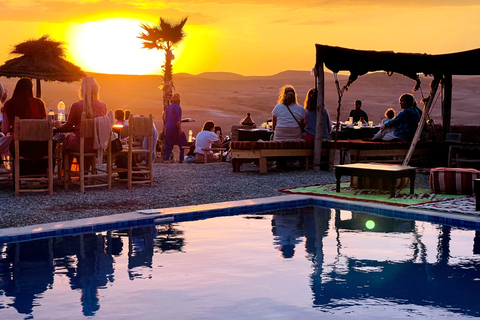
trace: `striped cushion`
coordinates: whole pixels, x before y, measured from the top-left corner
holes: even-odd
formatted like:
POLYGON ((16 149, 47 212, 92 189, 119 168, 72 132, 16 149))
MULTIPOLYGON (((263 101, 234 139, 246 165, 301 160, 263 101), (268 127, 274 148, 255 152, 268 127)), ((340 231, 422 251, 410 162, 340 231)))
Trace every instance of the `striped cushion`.
POLYGON ((473 192, 473 184, 475 179, 479 179, 480 175, 480 171, 475 169, 459 168, 436 168, 430 170, 430 187, 432 191, 436 193, 457 194, 464 194, 471 195, 473 192))
MULTIPOLYGON (((404 149, 408 150, 410 147, 410 142, 394 141, 384 141, 362 140, 337 140, 337 149, 344 149, 367 150, 379 150, 400 149, 404 149)), ((423 141, 419 141, 416 146, 418 148, 424 148, 429 146, 433 142, 430 140, 423 141)), ((329 142, 323 142, 321 147, 333 149, 335 144, 334 140, 329 142)))
MULTIPOLYGON (((314 146, 313 142, 307 142, 303 140, 291 140, 287 141, 231 141, 231 149, 253 150, 266 149, 304 149, 313 148, 314 146)), ((410 142, 400 142, 364 140, 337 140, 337 149, 375 150, 402 149, 408 150, 410 146, 410 142)), ((327 149, 333 149, 335 144, 334 141, 322 141, 322 148, 327 149)), ((417 144, 417 148, 427 147, 432 141, 419 141, 417 144)))

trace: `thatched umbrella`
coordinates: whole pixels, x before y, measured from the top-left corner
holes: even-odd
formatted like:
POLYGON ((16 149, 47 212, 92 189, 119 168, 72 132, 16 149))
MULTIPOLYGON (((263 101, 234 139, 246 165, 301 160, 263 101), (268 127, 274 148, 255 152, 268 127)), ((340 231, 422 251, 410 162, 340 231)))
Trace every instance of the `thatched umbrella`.
POLYGON ((16 45, 11 53, 20 56, 7 61, 0 68, 0 75, 8 78, 15 77, 24 77, 36 79, 36 96, 41 98, 41 91, 40 80, 50 81, 73 82, 78 81, 85 76, 85 72, 79 67, 65 60, 65 49, 62 42, 52 40, 48 35, 45 35, 36 40, 29 40, 16 45))

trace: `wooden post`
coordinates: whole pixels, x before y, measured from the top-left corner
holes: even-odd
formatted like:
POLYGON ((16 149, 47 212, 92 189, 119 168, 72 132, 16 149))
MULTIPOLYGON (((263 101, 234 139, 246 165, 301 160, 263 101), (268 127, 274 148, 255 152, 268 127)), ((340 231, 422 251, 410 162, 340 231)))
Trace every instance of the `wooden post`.
POLYGON ((41 98, 41 85, 40 81, 41 81, 38 77, 36 80, 36 96, 37 98, 41 98))
POLYGON ((313 162, 314 171, 319 172, 321 163, 322 144, 323 134, 324 119, 323 115, 324 101, 325 92, 324 81, 324 74, 323 61, 319 61, 317 57, 317 63, 315 67, 315 71, 317 80, 317 96, 316 119, 316 130, 314 148, 314 164, 313 162))
POLYGON ((442 104, 442 135, 444 141, 447 136, 445 135, 451 131, 451 119, 452 97, 452 75, 445 75, 443 80, 444 90, 444 100, 442 104))
POLYGON ((430 113, 430 110, 441 78, 436 76, 432 81, 431 86, 429 97, 427 103, 424 107, 423 113, 417 128, 416 132, 409 149, 403 163, 406 166, 409 162, 417 143, 420 138, 421 133, 422 133, 425 122, 426 115, 430 113))

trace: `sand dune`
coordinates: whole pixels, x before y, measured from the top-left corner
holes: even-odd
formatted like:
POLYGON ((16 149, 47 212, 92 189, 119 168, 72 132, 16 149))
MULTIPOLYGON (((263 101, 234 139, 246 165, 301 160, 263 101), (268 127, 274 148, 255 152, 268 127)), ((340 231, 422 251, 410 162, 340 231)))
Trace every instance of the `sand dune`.
MULTIPOLYGON (((316 84, 309 71, 287 71, 271 76, 244 76, 227 72, 203 73, 198 75, 178 74, 174 77, 176 91, 182 95, 183 117, 195 118, 196 122, 183 124, 185 130, 192 129, 195 133, 199 131, 204 121, 213 120, 222 127, 227 135, 232 124, 238 124, 249 112, 254 121, 259 125, 271 117, 271 112, 276 103, 279 88, 285 84, 292 84, 297 90, 299 103, 302 104, 307 91, 316 84)), ((92 74, 101 85, 100 94, 109 109, 126 108, 137 114, 153 114, 158 127, 161 127, 162 103, 161 104, 162 92, 157 88, 162 82, 160 75, 143 76, 92 74)), ((343 96, 340 120, 346 118, 356 99, 362 99, 364 109, 375 122, 379 122, 383 117, 384 111, 391 106, 399 113, 398 97, 403 93, 411 91, 415 83, 407 78, 396 74, 390 77, 383 73, 376 73, 360 77, 343 96)), ((477 105, 477 101, 480 97, 480 77, 463 77, 454 77, 452 119, 452 124, 467 124, 476 125, 480 115, 480 109, 477 105)), ((56 110, 57 103, 61 98, 68 106, 78 99, 79 82, 71 84, 55 82, 42 82, 43 97, 48 109, 56 110)), ((336 119, 338 100, 333 75, 326 72, 325 87, 326 105, 332 119, 336 119)), ((432 116, 437 123, 441 123, 441 103, 439 98, 435 104, 432 116)), ((17 79, 0 78, 0 82, 12 93, 17 79)), ((423 96, 428 95, 431 78, 422 78, 422 86, 423 96)), ((340 85, 346 84, 346 76, 339 76, 340 85)), ((422 98, 422 92, 414 92, 417 102, 422 98)))

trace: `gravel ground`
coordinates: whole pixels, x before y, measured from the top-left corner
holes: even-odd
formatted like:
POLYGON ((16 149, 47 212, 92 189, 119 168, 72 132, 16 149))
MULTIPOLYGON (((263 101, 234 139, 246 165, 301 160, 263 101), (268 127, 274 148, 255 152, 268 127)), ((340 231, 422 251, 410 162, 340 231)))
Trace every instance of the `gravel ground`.
MULTIPOLYGON (((61 186, 56 185, 52 197, 42 193, 23 194, 19 197, 14 197, 11 182, 0 182, 0 197, 2 205, 2 210, 0 214, 0 228, 5 228, 101 216, 134 211, 140 209, 162 208, 269 197, 283 195, 277 190, 285 188, 335 182, 334 173, 325 171, 317 172, 311 170, 307 171, 297 168, 293 168, 286 170, 271 170, 266 174, 260 174, 257 167, 247 164, 243 164, 240 173, 233 173, 231 164, 226 162, 206 164, 154 164, 154 187, 150 188, 146 185, 136 185, 129 191, 124 183, 114 183, 110 191, 104 188, 87 189, 85 194, 81 194, 76 187, 67 191, 61 186)), ((417 174, 416 187, 428 188, 428 175, 417 174)))

